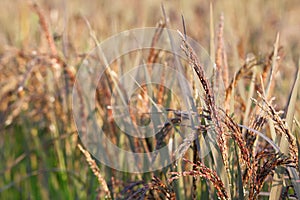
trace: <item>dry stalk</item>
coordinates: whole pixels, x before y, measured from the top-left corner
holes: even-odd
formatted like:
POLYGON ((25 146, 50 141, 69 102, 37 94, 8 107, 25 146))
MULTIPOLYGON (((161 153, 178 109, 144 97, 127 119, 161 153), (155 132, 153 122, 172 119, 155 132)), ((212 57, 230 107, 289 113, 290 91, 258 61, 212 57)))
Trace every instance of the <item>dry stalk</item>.
POLYGON ((175 193, 171 187, 170 186, 163 183, 162 180, 155 176, 153 176, 151 182, 147 183, 142 182, 144 181, 139 181, 131 183, 127 186, 125 188, 121 193, 124 194, 128 194, 123 198, 128 199, 138 199, 142 200, 147 199, 162 199, 175 200, 175 193), (134 188, 139 186, 141 185, 143 186, 135 190, 134 188))
POLYGON ((105 180, 102 176, 99 168, 96 163, 92 158, 89 152, 83 148, 79 143, 78 146, 78 147, 82 153, 83 153, 86 158, 86 160, 88 163, 91 169, 94 174, 98 179, 98 182, 101 184, 106 195, 106 198, 111 198, 110 192, 108 188, 107 184, 105 180))
POLYGON ((237 82, 247 73, 248 73, 251 68, 259 64, 256 59, 257 58, 253 57, 248 59, 247 59, 244 64, 238 71, 234 76, 231 81, 226 90, 225 105, 230 105, 231 98, 233 90, 237 86, 237 82))
POLYGON ((228 128, 232 133, 231 135, 234 140, 235 140, 237 144, 240 149, 241 153, 244 163, 248 169, 249 167, 250 169, 250 155, 249 150, 246 145, 246 143, 242 135, 242 133, 239 127, 236 122, 232 121, 234 120, 226 114, 226 116, 224 120, 224 122, 228 128))
POLYGON ((229 83, 228 76, 228 71, 227 56, 224 45, 224 17, 223 13, 220 17, 219 28, 219 33, 217 39, 218 43, 217 41, 216 61, 216 64, 218 72, 222 75, 223 82, 225 86, 226 89, 229 83))
POLYGON ((162 34, 164 29, 166 26, 166 22, 164 21, 160 21, 157 26, 156 30, 152 39, 150 51, 147 59, 148 69, 149 70, 151 70, 151 67, 150 67, 152 63, 155 63, 161 50, 157 50, 156 51, 155 46, 162 34))
MULTIPOLYGON (((298 150, 295 137, 294 136, 290 131, 285 122, 280 118, 279 114, 275 110, 271 104, 259 93, 258 94, 261 99, 262 97, 262 99, 266 106, 260 105, 262 104, 256 104, 267 113, 269 117, 273 120, 275 128, 276 131, 281 134, 284 135, 289 144, 289 155, 291 159, 295 162, 295 166, 297 170, 298 168, 298 150)), ((257 102, 255 99, 254 101, 257 103, 257 102)))
MULTIPOLYGON (((148 187, 149 187, 150 191, 154 192, 155 190, 160 197, 162 193, 164 197, 164 199, 172 200, 175 200, 175 194, 173 190, 171 189, 166 185, 162 182, 162 180, 155 176, 153 176, 151 182, 148 187)), ((154 198, 156 198, 156 196, 151 197, 154 198)))
POLYGON ((268 150, 263 150, 256 155, 253 163, 254 169, 253 173, 251 177, 249 191, 249 199, 257 199, 260 192, 267 177, 273 173, 276 167, 289 164, 293 162, 290 159, 286 157, 281 154, 273 152, 269 152, 268 150))
MULTIPOLYGON (((163 69, 161 76, 161 82, 158 89, 157 99, 157 103, 158 105, 162 105, 163 103, 163 101, 165 89, 164 84, 165 86, 165 72, 163 69)), ((165 66, 167 66, 167 63, 165 63, 165 66)))
POLYGON ((171 182, 177 179, 181 176, 190 176, 195 177, 199 176, 200 177, 208 180, 212 182, 213 186, 216 188, 218 197, 224 200, 229 199, 229 197, 225 188, 224 184, 215 171, 205 166, 202 162, 198 161, 196 164, 188 160, 183 158, 184 161, 192 165, 193 166, 193 170, 189 171, 179 172, 171 172, 171 175, 173 175, 169 180, 169 182, 171 182))
MULTIPOLYGON (((159 50, 155 49, 155 45, 156 45, 163 32, 163 31, 166 26, 166 22, 164 21, 160 21, 158 24, 153 37, 152 39, 150 51, 147 60, 147 67, 148 73, 151 77, 152 73, 152 63, 153 65, 156 61, 161 50, 159 50)), ((143 86, 143 90, 141 94, 143 102, 143 111, 140 112, 145 113, 149 113, 149 103, 148 90, 146 85, 144 88, 143 86)), ((162 101, 162 97, 159 97, 158 101, 162 101)), ((163 82, 160 86, 160 90, 163 88, 161 88, 163 84, 163 82)))
POLYGON ((205 103, 208 108, 210 115, 212 120, 215 125, 215 129, 217 133, 217 142, 218 146, 220 149, 225 168, 229 173, 228 156, 225 133, 223 125, 221 124, 221 120, 216 106, 213 92, 210 86, 210 84, 206 76, 205 75, 203 67, 200 63, 192 48, 186 40, 184 36, 180 33, 180 34, 182 38, 183 44, 181 47, 185 53, 189 60, 190 64, 193 68, 197 75, 201 83, 206 95, 204 97, 205 103))
POLYGON ((53 37, 53 36, 49 29, 49 25, 47 21, 43 11, 42 10, 37 4, 36 2, 32 2, 32 6, 34 10, 38 16, 40 21, 40 24, 44 32, 49 46, 52 56, 56 57, 58 55, 55 43, 53 37))
MULTIPOLYGON (((264 82, 265 82, 269 72, 272 65, 272 60, 274 56, 274 51, 272 51, 268 57, 267 57, 263 67, 262 78, 264 82)), ((284 51, 282 50, 284 50, 282 46, 281 45, 278 49, 277 56, 278 60, 278 64, 280 64, 280 62, 284 56, 284 51)))

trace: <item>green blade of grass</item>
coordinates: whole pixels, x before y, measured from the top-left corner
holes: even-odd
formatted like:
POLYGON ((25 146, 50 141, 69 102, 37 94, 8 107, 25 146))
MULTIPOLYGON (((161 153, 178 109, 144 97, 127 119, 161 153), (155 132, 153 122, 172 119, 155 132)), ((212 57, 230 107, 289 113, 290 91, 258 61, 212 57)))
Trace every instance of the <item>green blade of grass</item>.
MULTIPOLYGON (((237 184, 238 188, 238 198, 241 200, 245 199, 244 198, 244 195, 242 175, 242 170, 240 164, 239 159, 236 160, 237 166, 237 180, 238 186, 237 184)), ((234 140, 234 147, 235 155, 236 155, 238 159, 239 157, 239 153, 238 151, 236 142, 234 140)))

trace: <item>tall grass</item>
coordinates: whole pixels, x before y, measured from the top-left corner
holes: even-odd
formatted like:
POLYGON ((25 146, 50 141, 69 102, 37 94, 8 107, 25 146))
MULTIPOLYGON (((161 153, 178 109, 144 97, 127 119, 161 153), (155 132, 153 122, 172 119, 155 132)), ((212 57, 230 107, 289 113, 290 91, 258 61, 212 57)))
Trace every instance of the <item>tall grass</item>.
MULTIPOLYGON (((213 2, 200 1, 164 3, 165 10, 160 11, 160 2, 154 1, 119 2, 113 5, 104 1, 91 1, 87 5, 80 0, 70 3, 41 1, 30 3, 4 1, 0 15, 0 22, 3 28, 0 32, 0 87, 0 160, 0 199, 179 199, 300 199, 299 166, 299 60, 299 41, 296 17, 300 8, 298 1, 253 1, 245 3, 241 1, 213 2), (86 127, 82 126, 82 130, 77 130, 72 116, 71 95, 76 73, 88 51, 111 34, 135 27, 156 25, 157 31, 150 40, 153 46, 158 42, 164 28, 176 28, 181 39, 181 49, 185 53, 187 62, 182 62, 182 71, 195 90, 202 91, 201 96, 194 94, 194 119, 199 120, 201 125, 193 130, 194 141, 184 140, 180 146, 182 158, 163 169, 142 174, 134 174, 118 171, 101 164, 83 147, 76 131, 84 132, 86 127), (211 81, 205 72, 202 62, 186 39, 186 34, 193 37, 210 50, 211 57, 216 64, 215 78, 223 77, 225 90, 220 103, 217 95, 218 79, 211 81), (213 131, 216 136, 216 145, 211 146, 212 150, 204 159, 200 155, 204 136, 209 136, 213 131), (3 11, 12 7, 19 11, 16 18, 14 13, 3 11), (122 8, 131 4, 127 11, 122 8), (196 79, 191 78, 195 73, 196 79)), ((179 105, 184 96, 178 98, 167 88, 161 86, 167 81, 168 72, 162 73, 161 85, 140 85, 130 100, 130 117, 136 125, 147 125, 151 114, 157 112, 160 106, 168 108, 165 115, 170 121, 152 129, 157 133, 153 138, 142 139, 126 136, 114 123, 110 98, 114 90, 122 91, 122 85, 116 81, 127 68, 123 64, 133 65, 146 62, 148 76, 152 73, 153 63, 160 62, 169 67, 173 65, 168 53, 152 49, 144 51, 131 53, 114 62, 98 85, 96 95, 97 103, 95 113, 99 119, 98 123, 115 145, 134 152, 149 152, 156 150, 181 137, 181 126, 188 124, 190 118, 179 105), (155 102, 157 110, 150 109, 150 105, 155 102)), ((89 112, 81 108, 83 120, 89 118, 89 112)), ((158 154, 150 163, 161 158, 158 154)))

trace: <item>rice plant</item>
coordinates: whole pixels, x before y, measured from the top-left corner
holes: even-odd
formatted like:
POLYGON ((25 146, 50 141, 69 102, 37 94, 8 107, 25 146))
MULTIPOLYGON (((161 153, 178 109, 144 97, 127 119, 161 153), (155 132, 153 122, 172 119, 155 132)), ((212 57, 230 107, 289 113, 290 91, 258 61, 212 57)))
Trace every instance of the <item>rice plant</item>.
MULTIPOLYGON (((200 1, 165 3, 140 1, 133 3, 119 2, 113 5, 104 1, 91 1, 85 5, 80 0, 70 3, 65 1, 61 3, 44 1, 14 2, 4 1, 0 18, 4 28, 0 32, 0 87, 0 132, 1 136, 0 199, 203 199, 300 199, 299 160, 299 81, 300 77, 299 40, 295 26, 300 5, 298 1, 266 2, 254 1, 245 3, 232 0, 225 3, 200 1), (100 46, 105 39, 114 33, 145 25, 155 27, 146 39, 149 48, 132 51, 107 64, 103 58, 100 46), (135 153, 144 153, 143 161, 137 157, 133 164, 140 173, 131 173, 129 169, 121 171, 97 161, 97 149, 90 150, 85 144, 96 142, 87 132, 94 127, 101 129, 112 144, 121 149, 135 153), (86 93, 87 88, 75 84, 81 67, 85 69, 84 79, 89 82, 95 74, 89 67, 92 63, 109 66, 98 80, 93 82, 95 107, 89 110, 85 105, 86 99, 93 98, 86 93), (204 60, 205 56, 199 54, 197 47, 188 36, 192 37, 208 50, 210 61, 204 60), (170 43, 170 49, 178 51, 181 55, 175 55, 170 52, 155 48, 166 40, 170 43), (130 93, 122 78, 128 73, 132 79, 135 90, 130 93), (17 17, 3 11, 12 7, 19 11, 17 17), (169 163, 161 168, 146 171, 158 163, 169 163), (147 84, 147 80, 154 77, 160 81, 155 84, 147 84), (74 110, 78 111, 80 123, 74 121, 74 110), (133 71, 131 66, 143 66, 142 71, 133 71), (140 128, 146 126, 143 130, 150 137, 136 137, 143 135, 140 128), (182 75, 179 81, 174 77, 178 71, 182 75), (78 98, 72 100, 74 90, 78 98), (91 54, 92 49, 100 50, 91 54), (123 8, 129 5, 129 11, 123 8), (74 109, 74 100, 78 106, 74 109), (171 29, 178 30, 171 33, 171 29)), ((104 141, 101 151, 121 166, 129 159, 126 155, 114 155, 104 141)), ((132 38, 126 42, 134 43, 140 38, 132 38)), ((121 48, 112 45, 114 51, 121 51, 121 48)))

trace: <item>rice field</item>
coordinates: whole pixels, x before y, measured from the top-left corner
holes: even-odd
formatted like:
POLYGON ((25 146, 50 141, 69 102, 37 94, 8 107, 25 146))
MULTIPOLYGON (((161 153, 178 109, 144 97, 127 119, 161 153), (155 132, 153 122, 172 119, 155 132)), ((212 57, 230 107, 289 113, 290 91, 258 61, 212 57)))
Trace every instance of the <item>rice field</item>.
POLYGON ((299 0, 268 0, 264 1, 212 0, 171 1, 145 0, 141 1, 117 0, 112 2, 103 0, 48 1, 44 0, 12 1, 2 0, 0 9, 0 199, 300 199, 299 159, 300 107, 300 69, 300 20, 298 16, 300 5, 299 0))

